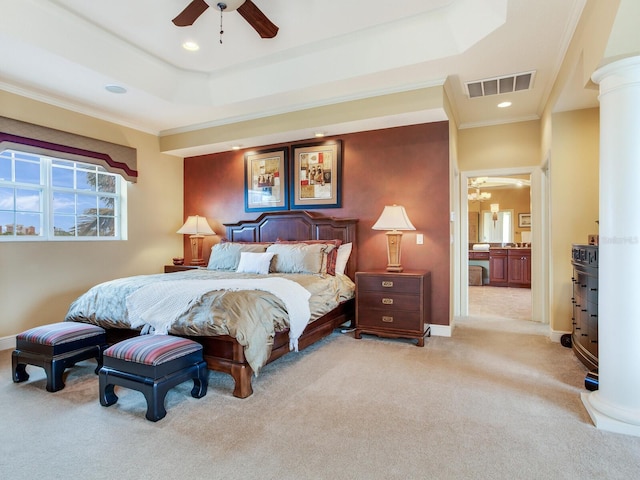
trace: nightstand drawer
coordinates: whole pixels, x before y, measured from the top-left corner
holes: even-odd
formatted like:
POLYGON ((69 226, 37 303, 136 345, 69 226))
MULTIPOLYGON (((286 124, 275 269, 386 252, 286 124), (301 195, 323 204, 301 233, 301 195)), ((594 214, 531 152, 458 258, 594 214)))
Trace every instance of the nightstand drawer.
POLYGON ((423 328, 422 318, 419 311, 411 311, 383 310, 372 308, 358 308, 358 326, 365 328, 370 327, 384 329, 400 329, 407 332, 414 332, 420 334, 423 328))
POLYGON ((394 292, 419 294, 421 286, 421 278, 419 277, 380 275, 360 275, 356 277, 358 285, 358 289, 364 291, 373 291, 394 292))
POLYGON ((357 296, 357 303, 358 307, 369 308, 374 308, 409 311, 420 311, 420 297, 417 295, 409 295, 397 293, 393 291, 384 292, 364 291, 358 291, 357 296))

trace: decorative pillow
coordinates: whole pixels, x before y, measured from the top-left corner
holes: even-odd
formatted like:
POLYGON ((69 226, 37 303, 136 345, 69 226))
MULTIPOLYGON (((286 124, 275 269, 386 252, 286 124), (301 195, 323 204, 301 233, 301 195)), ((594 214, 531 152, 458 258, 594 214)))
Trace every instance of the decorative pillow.
POLYGON ((213 246, 207 269, 219 270, 234 271, 237 270, 242 252, 264 253, 269 244, 253 243, 222 242, 213 246))
POLYGON ((275 254, 273 266, 273 271, 280 273, 300 273, 317 274, 322 272, 323 262, 323 258, 328 248, 332 246, 322 243, 316 244, 294 243, 290 244, 276 243, 267 248, 267 252, 271 252, 275 254))
POLYGON ((240 259, 237 269, 237 273, 245 273, 268 274, 270 269, 271 262, 275 254, 271 252, 258 253, 252 252, 241 252, 240 259))
POLYGON ((342 244, 342 240, 338 239, 324 240, 311 240, 289 241, 285 241, 278 239, 276 243, 281 244, 306 244, 310 245, 315 244, 323 244, 328 246, 323 257, 323 265, 320 273, 325 274, 335 275, 335 264, 337 256, 337 249, 342 244))
POLYGON ((348 243, 343 245, 342 245, 337 249, 335 269, 336 274, 340 274, 344 275, 347 263, 349 258, 352 251, 352 243, 348 243))

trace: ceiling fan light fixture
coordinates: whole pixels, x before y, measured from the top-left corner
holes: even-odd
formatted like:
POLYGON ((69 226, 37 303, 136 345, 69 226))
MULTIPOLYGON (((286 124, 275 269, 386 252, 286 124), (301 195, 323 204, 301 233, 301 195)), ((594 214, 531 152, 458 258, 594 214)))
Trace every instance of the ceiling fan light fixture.
POLYGON ((216 5, 217 8, 222 11, 233 11, 237 9, 243 4, 244 4, 246 0, 227 0, 223 2, 218 2, 216 5))

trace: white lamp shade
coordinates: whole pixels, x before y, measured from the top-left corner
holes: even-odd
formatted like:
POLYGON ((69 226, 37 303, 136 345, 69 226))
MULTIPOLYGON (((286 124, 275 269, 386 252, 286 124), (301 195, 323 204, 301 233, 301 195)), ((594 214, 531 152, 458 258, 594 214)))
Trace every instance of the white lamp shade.
POLYGON ((385 206, 382 213, 375 224, 373 225, 372 229, 377 230, 415 230, 415 228, 409 219, 403 206, 393 205, 391 206, 385 206))
POLYGON ((187 220, 184 224, 176 233, 182 234, 201 235, 215 235, 215 232, 212 230, 205 217, 196 215, 194 216, 188 216, 187 220))
POLYGON ((499 211, 499 204, 491 204, 490 207, 490 211, 493 213, 498 213, 499 211))

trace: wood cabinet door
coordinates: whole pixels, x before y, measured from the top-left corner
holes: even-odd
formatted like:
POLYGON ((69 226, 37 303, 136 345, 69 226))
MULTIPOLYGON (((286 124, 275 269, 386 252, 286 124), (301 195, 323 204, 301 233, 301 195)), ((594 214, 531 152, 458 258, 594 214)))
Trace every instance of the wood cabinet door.
POLYGON ((490 283, 491 285, 500 286, 506 285, 508 282, 508 260, 506 255, 491 255, 489 261, 490 283))
POLYGON ((531 260, 530 253, 526 252, 515 252, 513 251, 509 253, 508 268, 508 273, 509 285, 512 286, 522 287, 531 285, 531 260))

